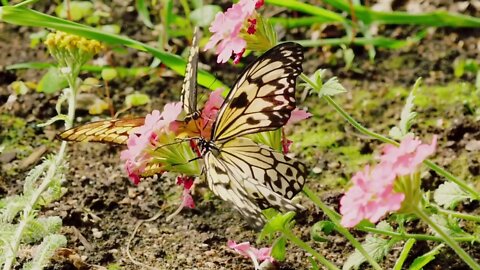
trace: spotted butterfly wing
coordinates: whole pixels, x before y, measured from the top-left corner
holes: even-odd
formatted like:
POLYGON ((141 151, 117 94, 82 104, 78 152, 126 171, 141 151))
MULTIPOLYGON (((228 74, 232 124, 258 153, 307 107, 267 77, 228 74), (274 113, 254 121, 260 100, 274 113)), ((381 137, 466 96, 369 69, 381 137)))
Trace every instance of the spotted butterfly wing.
POLYGON ((270 207, 285 210, 294 210, 302 207, 294 204, 291 200, 303 187, 307 173, 305 165, 282 154, 266 146, 259 145, 250 139, 239 136, 266 131, 274 130, 286 124, 295 106, 295 89, 296 79, 302 70, 303 50, 301 46, 295 43, 283 43, 269 50, 249 66, 242 73, 229 93, 220 109, 212 128, 212 132, 210 141, 204 140, 201 144, 204 154, 207 181, 212 191, 223 199, 230 202, 245 216, 254 221, 255 225, 260 226, 263 222, 261 210, 270 207))
POLYGON ((199 28, 195 27, 192 43, 192 47, 191 45, 189 55, 185 73, 184 81, 181 94, 181 101, 183 105, 183 108, 186 113, 185 120, 187 122, 191 120, 195 120, 199 118, 200 114, 197 108, 197 78, 199 55, 199 28))
POLYGON ((291 111, 295 108, 295 85, 297 76, 302 72, 303 50, 301 46, 295 43, 290 42, 278 45, 265 53, 249 66, 245 70, 240 76, 227 96, 224 104, 220 109, 214 125, 211 140, 218 141, 227 140, 238 136, 265 131, 274 130, 286 124, 290 116, 291 111))

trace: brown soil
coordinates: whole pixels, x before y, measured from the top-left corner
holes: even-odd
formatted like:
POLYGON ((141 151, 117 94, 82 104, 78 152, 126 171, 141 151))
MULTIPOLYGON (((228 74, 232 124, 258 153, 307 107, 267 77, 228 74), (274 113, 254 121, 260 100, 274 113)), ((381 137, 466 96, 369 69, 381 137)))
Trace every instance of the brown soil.
MULTIPOLYGON (((138 261, 158 269, 254 269, 250 261, 236 254, 226 246, 227 240, 256 242, 256 232, 248 228, 246 221, 227 204, 215 197, 207 198, 208 191, 201 187, 195 194, 196 208, 191 210, 184 210, 169 223, 165 218, 176 209, 181 189, 175 185, 175 175, 144 179, 137 187, 129 181, 119 159, 120 147, 96 144, 70 144, 67 181, 64 185, 68 190, 61 200, 43 209, 39 215, 57 215, 63 219, 62 233, 68 237, 67 249, 54 259, 50 269, 76 269, 74 256, 69 257, 64 254, 77 254, 86 269, 116 264, 123 269, 144 269, 133 264, 126 254, 127 241, 138 222, 160 213, 159 219, 141 225, 130 245, 132 256, 138 261)), ((356 47, 355 69, 345 70, 341 59, 330 61, 337 48, 306 48, 305 74, 310 74, 318 68, 326 68, 352 91, 348 95, 355 100, 355 91, 361 89, 376 92, 375 97, 381 100, 383 95, 394 86, 410 87, 419 76, 423 77, 426 84, 440 85, 459 80, 474 83, 474 75, 468 73, 459 79, 454 77, 452 63, 457 57, 480 59, 478 52, 479 31, 467 29, 434 29, 419 44, 398 50, 379 49, 374 63, 370 62, 364 48, 356 47)), ((0 104, 4 104, 9 94, 8 85, 15 80, 38 81, 43 71, 28 70, 8 71, 3 68, 11 64, 33 61, 50 61, 44 47, 29 48, 28 35, 37 29, 0 24, 0 104)), ((129 86, 150 96, 153 101, 151 107, 137 109, 130 114, 144 115, 153 108, 162 108, 166 102, 178 99, 182 78, 162 68, 152 76, 118 79, 111 84, 115 106, 119 109, 129 86)), ((60 126, 39 129, 34 126, 55 115, 54 105, 58 96, 30 93, 20 98, 11 110, 2 112, 27 119, 27 128, 35 131, 22 141, 31 147, 32 151, 42 145, 45 140, 60 130, 60 126)), ((478 120, 459 109, 455 115, 451 115, 453 125, 447 129, 427 130, 448 138, 440 143, 437 162, 447 167, 457 151, 473 138, 480 139, 478 120)), ((327 172, 348 178, 348 173, 340 171, 349 164, 337 164, 328 158, 332 154, 314 151, 314 157, 301 156, 311 168, 319 167, 325 172, 311 175, 308 186, 319 193, 328 204, 337 209, 342 188, 328 188, 321 182, 322 174, 327 172)), ((113 1, 111 5, 114 16, 108 20, 122 25, 122 33, 143 41, 156 40, 149 29, 136 19, 136 13, 129 8, 134 2, 113 1)), ((0 177, 0 196, 17 194, 21 190, 22 182, 28 169, 18 169, 20 162, 28 153, 18 154, 2 166, 0 177)), ((311 243, 319 252, 338 265, 342 265, 353 249, 343 237, 333 234, 326 243, 311 243)), ((404 101, 399 100, 373 112, 360 110, 354 112, 355 117, 367 126, 378 126, 377 130, 384 133, 388 131, 387 126, 378 116, 395 110, 397 118, 404 101)), ((306 203, 307 209, 298 219, 296 233, 304 240, 310 240, 309 227, 326 217, 310 203, 306 203)), ((111 64, 124 67, 147 66, 152 59, 147 55, 130 49, 124 54, 114 54, 111 64)), ((278 269, 307 269, 309 265, 305 252, 290 244, 286 260, 278 265, 278 269)), ((446 249, 424 269, 462 269, 466 267, 451 250, 446 249)), ((206 53, 200 60, 225 82, 230 82, 241 68, 218 66, 212 54, 206 53)), ((401 39, 420 29, 415 27, 382 27, 380 33, 401 39)), ((470 179, 479 181, 478 160, 472 155, 466 159, 471 164, 470 179)), ((339 120, 339 130, 346 131, 346 144, 364 139, 353 134, 352 128, 344 126, 339 120)), ((416 246, 410 257, 414 258, 434 247, 435 243, 425 242, 416 246)), ((382 264, 386 269, 392 267, 400 250, 398 246, 382 264)), ((311 97, 302 105, 310 108, 326 105, 311 97)), ((79 109, 77 122, 87 122, 91 118, 85 110, 79 109)), ((480 258, 480 247, 464 245, 472 256, 480 258)), ((361 142, 370 153, 378 143, 366 139, 361 142)), ((176 40, 171 44, 180 52, 186 45, 185 40, 176 40)), ((428 188, 433 188, 441 182, 435 174, 427 178, 431 183, 428 188)), ((305 28, 288 33, 287 38, 301 35, 305 28)), ((48 152, 55 153, 59 142, 50 143, 48 152)), ((421 233, 425 228, 412 222, 412 228, 421 233)), ((464 205, 465 210, 476 211, 477 205, 464 205)), ((448 108, 430 108, 438 115, 448 108)), ((315 115, 313 121, 321 122, 322 115, 315 115)), ((253 57, 248 57, 245 62, 251 61, 253 57)), ((349 109, 348 99, 344 105, 349 109)))

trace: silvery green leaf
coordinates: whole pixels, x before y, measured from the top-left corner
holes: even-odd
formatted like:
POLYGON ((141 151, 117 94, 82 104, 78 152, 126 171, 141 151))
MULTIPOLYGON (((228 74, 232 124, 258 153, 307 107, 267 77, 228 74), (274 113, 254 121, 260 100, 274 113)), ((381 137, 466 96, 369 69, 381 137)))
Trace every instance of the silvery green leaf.
POLYGON ((452 182, 445 182, 438 187, 434 192, 434 197, 433 195, 434 200, 437 204, 447 208, 452 208, 460 202, 467 200, 474 200, 468 193, 464 191, 456 184, 452 182))
POLYGON ((339 83, 337 77, 333 77, 323 84, 320 90, 319 95, 321 97, 324 95, 328 96, 332 96, 346 92, 348 91, 339 83))

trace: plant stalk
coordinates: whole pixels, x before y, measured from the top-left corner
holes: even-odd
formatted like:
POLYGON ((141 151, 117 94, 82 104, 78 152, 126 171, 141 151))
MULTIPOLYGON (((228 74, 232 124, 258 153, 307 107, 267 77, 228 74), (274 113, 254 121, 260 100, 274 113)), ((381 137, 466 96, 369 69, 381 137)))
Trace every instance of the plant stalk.
POLYGON ((434 222, 417 204, 416 206, 412 206, 413 213, 421 219, 431 227, 457 254, 470 268, 476 270, 480 270, 480 265, 467 253, 459 246, 457 242, 453 239, 434 222))
POLYGON ((336 230, 342 234, 365 258, 370 264, 374 269, 380 270, 382 269, 378 263, 373 259, 363 247, 360 242, 359 242, 351 235, 347 229, 340 224, 339 219, 339 214, 335 212, 335 211, 331 209, 320 200, 313 191, 308 188, 309 187, 304 186, 303 191, 309 199, 323 211, 335 225, 336 230))

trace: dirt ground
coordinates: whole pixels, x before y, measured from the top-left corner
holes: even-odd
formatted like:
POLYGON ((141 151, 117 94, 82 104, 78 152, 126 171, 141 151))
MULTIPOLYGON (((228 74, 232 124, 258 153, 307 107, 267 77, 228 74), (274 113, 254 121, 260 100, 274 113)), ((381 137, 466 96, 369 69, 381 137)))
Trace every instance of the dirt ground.
MULTIPOLYGON (((145 269, 132 263, 126 254, 127 243, 137 223, 159 213, 159 218, 142 224, 130 245, 130 251, 134 259, 157 269, 254 269, 250 261, 236 254, 226 246, 227 240, 256 242, 256 232, 248 227, 246 221, 227 204, 215 197, 204 187, 200 187, 195 194, 196 208, 184 210, 168 223, 165 218, 176 209, 181 190, 175 183, 175 175, 168 175, 145 179, 137 187, 130 182, 119 159, 121 149, 107 144, 68 144, 69 166, 67 180, 64 184, 67 191, 61 200, 43 209, 39 215, 59 215, 63 221, 62 233, 68 237, 68 245, 55 259, 49 269, 78 269, 79 264, 85 269, 104 267, 111 269, 145 269), (78 255, 76 267, 74 256, 69 257, 65 254, 78 255)), ((396 88, 409 89, 418 77, 424 77, 424 84, 432 89, 465 82, 474 85, 475 74, 467 72, 458 79, 453 73, 455 60, 459 58, 480 60, 480 31, 476 29, 440 29, 428 29, 428 35, 417 44, 397 50, 377 49, 375 61, 371 62, 365 49, 361 47, 353 47, 355 54, 354 66, 347 71, 336 47, 305 48, 304 72, 309 75, 319 68, 327 68, 328 74, 337 76, 350 92, 336 100, 365 125, 385 135, 398 118, 405 98, 405 91, 396 93, 396 88)), ((296 139, 292 151, 312 169, 307 185, 318 193, 325 202, 337 209, 340 196, 351 174, 366 163, 350 165, 349 156, 342 156, 329 147, 320 147, 301 140, 303 133, 323 125, 330 129, 325 132, 339 135, 334 140, 336 146, 355 145, 364 154, 372 154, 379 143, 358 134, 325 104, 312 95, 299 105, 308 108, 314 116, 294 129, 288 129, 289 136, 296 139)), ((419 136, 438 134, 440 139, 435 161, 478 186, 480 182, 479 150, 466 147, 471 141, 480 141, 480 119, 472 111, 468 99, 460 98, 447 104, 432 99, 431 103, 419 108, 419 119, 413 127, 419 136), (440 125, 428 124, 439 119, 443 121, 440 125), (463 167, 454 162, 461 157, 463 167)), ((21 190, 23 179, 31 166, 20 166, 29 155, 46 145, 46 152, 54 153, 60 143, 52 139, 61 129, 60 125, 43 129, 35 126, 55 115, 54 104, 59 96, 32 92, 20 97, 11 110, 1 107, 3 135, 14 124, 6 116, 24 119, 22 138, 14 148, 20 149, 6 157, 4 153, 0 155, 0 197, 16 194, 21 190)), ((39 30, 0 23, 0 105, 5 103, 10 93, 7 86, 15 80, 38 81, 44 71, 34 70, 9 71, 4 68, 11 64, 34 61, 52 62, 43 45, 31 49, 28 35, 39 30)), ((121 107, 125 96, 133 89, 149 95, 152 99, 151 105, 133 110, 127 114, 144 115, 154 108, 161 109, 166 102, 178 100, 182 78, 160 67, 155 73, 148 76, 115 79, 111 84, 113 102, 117 108, 121 107)), ((109 4, 113 11, 107 22, 121 24, 123 34, 142 41, 157 40, 153 33, 137 19, 133 1, 116 0, 109 4)), ((338 265, 342 265, 353 249, 344 238, 333 233, 325 243, 310 242, 319 252, 338 265)), ((111 65, 129 67, 148 66, 152 59, 149 55, 129 49, 122 53, 112 53, 111 65)), ((307 210, 298 217, 296 232, 305 242, 310 240, 309 227, 326 217, 310 203, 306 202, 307 210)), ((200 57, 201 64, 225 82, 230 82, 242 68, 218 65, 210 52, 200 57)), ((451 250, 444 248, 442 253, 423 269, 467 269, 451 250)), ((304 252, 290 244, 286 260, 278 265, 278 269, 308 269, 309 263, 304 252)), ((420 27, 402 26, 389 26, 378 29, 380 34, 394 38, 405 38, 419 31, 420 27)), ((436 243, 424 242, 415 246, 407 262, 433 248, 436 243)), ((424 188, 434 190, 443 180, 431 171, 425 179, 424 188)), ((310 30, 301 28, 287 31, 284 39, 304 38, 310 35, 310 30)), ((387 269, 391 268, 401 249, 398 245, 381 264, 387 269)), ((79 108, 77 123, 84 123, 93 119, 84 108, 79 108)), ((478 202, 460 205, 463 211, 479 214, 478 202)), ((469 253, 480 259, 480 247, 464 244, 469 253)), ((428 5, 452 10, 455 6, 432 0, 428 5)), ((185 40, 177 39, 171 45, 179 52, 187 45, 185 40)), ((413 221, 409 225, 415 232, 426 232, 426 228, 413 221)), ((462 13, 479 16, 480 11, 471 6, 462 13)), ((37 8, 51 13, 53 9, 40 6, 37 8)), ((255 58, 249 55, 245 63, 255 58)), ((355 233, 361 239, 365 234, 355 233)))

